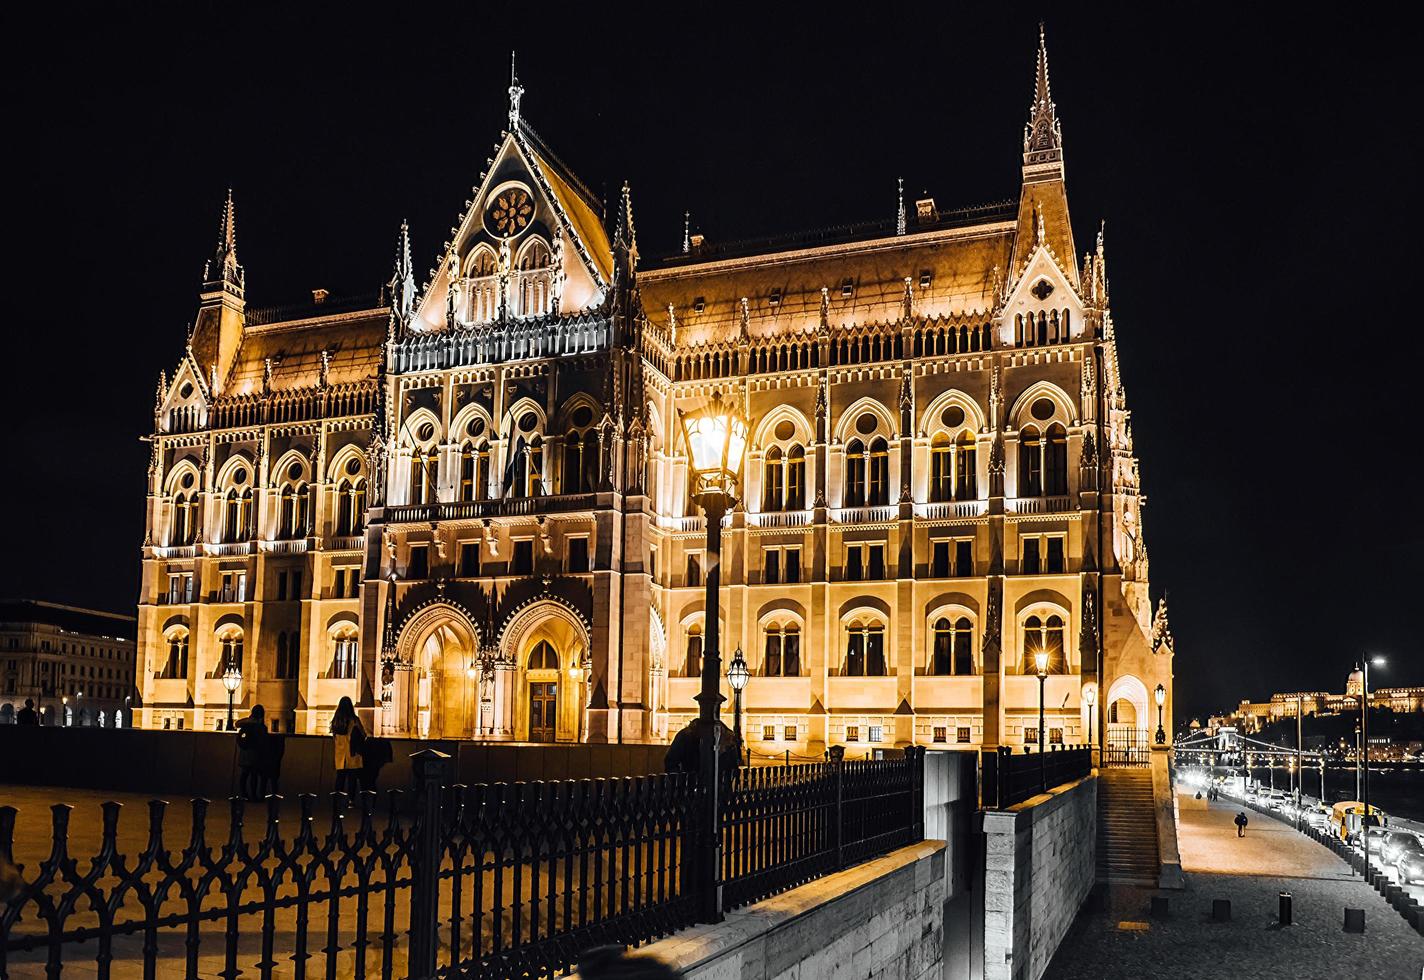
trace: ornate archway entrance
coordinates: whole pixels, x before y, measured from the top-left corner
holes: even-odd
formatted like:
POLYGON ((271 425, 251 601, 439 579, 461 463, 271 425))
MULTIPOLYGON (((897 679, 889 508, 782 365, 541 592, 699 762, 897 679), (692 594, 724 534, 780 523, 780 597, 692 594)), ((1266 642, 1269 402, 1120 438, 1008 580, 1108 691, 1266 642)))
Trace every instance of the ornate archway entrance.
POLYGON ((582 740, 587 730, 584 718, 589 680, 586 664, 590 648, 588 628, 580 616, 562 602, 546 598, 533 603, 516 614, 504 630, 501 640, 501 658, 516 667, 514 736, 517 740, 570 742, 582 740))
POLYGON ((479 650, 479 634, 465 610, 451 603, 436 603, 419 611, 402 630, 398 642, 402 661, 410 665, 410 669, 398 672, 394 680, 394 690, 386 721, 397 733, 423 738, 473 738, 478 734, 479 704, 479 679, 474 668, 479 650))

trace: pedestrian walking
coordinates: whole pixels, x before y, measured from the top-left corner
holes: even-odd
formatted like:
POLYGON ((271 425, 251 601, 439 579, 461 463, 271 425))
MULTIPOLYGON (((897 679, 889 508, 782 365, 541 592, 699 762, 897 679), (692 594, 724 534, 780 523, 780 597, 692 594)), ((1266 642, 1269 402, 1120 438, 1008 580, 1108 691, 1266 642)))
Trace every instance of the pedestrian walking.
POLYGON ((349 696, 343 696, 340 700, 330 726, 334 741, 336 780, 335 788, 337 792, 358 792, 362 789, 361 778, 363 763, 362 752, 366 738, 366 733, 354 711, 354 705, 349 696))
POLYGON ((1248 819, 1243 811, 1239 811, 1234 820, 1238 833, 1239 838, 1244 837, 1244 830, 1248 823, 1248 819))
POLYGON ((23 726, 37 726, 39 722, 37 714, 34 707, 34 702, 32 698, 26 698, 24 705, 16 714, 16 724, 23 726))
POLYGON ((261 766, 263 754, 263 744, 268 737, 264 706, 256 703, 248 716, 240 720, 237 725, 237 738, 239 777, 239 790, 243 798, 251 802, 257 802, 263 798, 264 781, 261 766))

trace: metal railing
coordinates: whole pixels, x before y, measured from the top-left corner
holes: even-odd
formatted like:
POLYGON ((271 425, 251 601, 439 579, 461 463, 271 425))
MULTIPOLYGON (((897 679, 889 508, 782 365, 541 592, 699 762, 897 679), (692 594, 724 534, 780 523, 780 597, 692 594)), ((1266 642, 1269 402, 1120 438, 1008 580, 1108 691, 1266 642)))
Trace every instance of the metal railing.
POLYGON ((0 897, 0 977, 43 968, 51 977, 91 956, 101 979, 110 975, 114 962, 142 967, 143 974, 288 975, 553 977, 570 969, 583 949, 609 943, 639 945, 702 921, 720 888, 723 908, 736 908, 923 837, 923 748, 910 747, 901 760, 845 762, 841 750, 827 764, 739 770, 713 824, 702 820, 712 799, 691 775, 661 774, 634 778, 447 786, 449 757, 430 749, 414 754, 415 791, 331 795, 328 827, 318 830, 317 797, 302 794, 293 805, 274 795, 258 806, 257 833, 245 829, 250 804, 231 800, 228 828, 210 835, 208 801, 194 800, 188 816, 156 800, 149 804, 147 844, 121 840, 119 803, 105 803, 99 851, 85 863, 69 854, 71 806, 53 806, 51 850, 34 871, 14 864, 16 809, 0 806, 0 882, 16 884, 15 893, 0 897), (704 875, 688 857, 707 847, 706 826, 719 827, 724 857, 704 875))
POLYGON ((1035 752, 1013 755, 1007 747, 981 753, 981 805, 987 809, 1006 809, 1055 787, 1086 777, 1092 770, 1091 748, 1086 746, 1053 747, 1046 753, 1035 752))

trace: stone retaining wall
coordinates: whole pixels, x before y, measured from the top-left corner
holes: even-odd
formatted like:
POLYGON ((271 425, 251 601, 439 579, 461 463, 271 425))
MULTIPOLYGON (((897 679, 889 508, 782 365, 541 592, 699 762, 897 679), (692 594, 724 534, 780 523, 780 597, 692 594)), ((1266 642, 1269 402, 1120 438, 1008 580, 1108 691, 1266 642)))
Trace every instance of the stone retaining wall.
POLYGON ((684 971, 686 980, 937 980, 942 975, 945 881, 945 844, 928 840, 812 882, 727 915, 722 923, 693 927, 640 949, 684 971))
POLYGON ((1035 980, 1042 975, 1094 884, 1096 853, 1097 779, 1096 775, 1048 791, 1006 811, 987 811, 982 814, 985 852, 982 976, 987 980, 1035 980))

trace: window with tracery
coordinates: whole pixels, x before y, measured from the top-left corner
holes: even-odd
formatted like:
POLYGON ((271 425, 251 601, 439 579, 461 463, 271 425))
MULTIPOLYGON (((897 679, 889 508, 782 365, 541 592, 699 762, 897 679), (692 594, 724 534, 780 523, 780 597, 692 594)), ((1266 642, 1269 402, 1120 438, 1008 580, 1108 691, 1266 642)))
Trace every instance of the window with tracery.
POLYGON ((1047 651, 1047 674, 1064 674, 1068 672, 1065 642, 1065 622, 1056 612, 1045 616, 1031 615, 1024 621, 1021 654, 1022 674, 1037 674, 1037 654, 1047 651))
POLYGON ((846 626, 846 650, 844 666, 842 676, 885 676, 887 672, 885 656, 885 626, 881 621, 856 618, 846 626))
POLYGON ((769 677, 793 677, 801 675, 800 639, 800 627, 794 622, 769 623, 764 629, 764 642, 762 675, 769 677))

